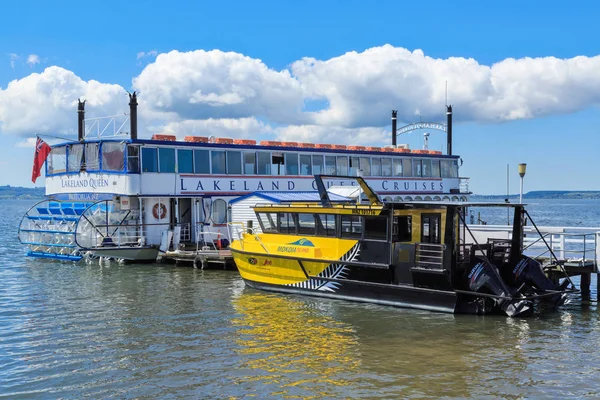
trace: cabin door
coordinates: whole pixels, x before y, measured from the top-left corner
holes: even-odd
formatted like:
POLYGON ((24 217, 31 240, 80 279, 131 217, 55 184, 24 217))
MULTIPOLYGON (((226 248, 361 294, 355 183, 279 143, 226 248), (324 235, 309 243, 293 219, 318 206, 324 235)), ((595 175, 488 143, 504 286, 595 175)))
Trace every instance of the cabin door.
POLYGON ((192 239, 192 198, 179 198, 178 201, 178 211, 179 215, 178 218, 179 225, 181 226, 181 240, 183 241, 190 242, 192 239))
POLYGON ((441 244, 441 223, 440 225, 441 218, 441 214, 423 214, 421 217, 421 242, 424 243, 441 244))

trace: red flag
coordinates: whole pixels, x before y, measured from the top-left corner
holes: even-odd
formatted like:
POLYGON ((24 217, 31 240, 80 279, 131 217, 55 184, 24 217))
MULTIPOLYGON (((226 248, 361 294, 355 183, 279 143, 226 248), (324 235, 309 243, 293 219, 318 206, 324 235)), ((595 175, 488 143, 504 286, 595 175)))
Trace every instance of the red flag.
POLYGON ((41 168, 52 148, 47 144, 40 138, 38 136, 36 143, 34 158, 33 163, 32 178, 32 182, 35 183, 37 178, 41 175, 41 168))

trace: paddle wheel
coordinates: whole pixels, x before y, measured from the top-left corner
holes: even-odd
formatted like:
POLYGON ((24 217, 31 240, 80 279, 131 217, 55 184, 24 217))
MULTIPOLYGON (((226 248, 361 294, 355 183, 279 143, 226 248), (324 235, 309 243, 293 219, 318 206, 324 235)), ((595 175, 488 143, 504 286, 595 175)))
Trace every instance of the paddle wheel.
POLYGON ((93 204, 88 202, 62 202, 51 200, 43 200, 30 208, 23 217, 21 221, 18 234, 20 242, 28 246, 29 250, 27 256, 51 258, 67 260, 80 260, 82 256, 76 243, 75 234, 80 217, 89 206, 93 204))

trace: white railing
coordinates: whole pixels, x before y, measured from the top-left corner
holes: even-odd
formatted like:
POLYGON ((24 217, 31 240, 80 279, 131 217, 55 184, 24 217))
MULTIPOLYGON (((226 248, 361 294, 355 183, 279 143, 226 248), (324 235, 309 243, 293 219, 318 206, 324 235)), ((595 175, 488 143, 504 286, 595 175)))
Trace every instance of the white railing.
MULTIPOLYGON (((525 254, 534 257, 552 258, 552 252, 562 262, 577 263, 581 265, 592 263, 596 271, 600 262, 600 228, 564 227, 538 227, 542 236, 540 236, 535 228, 527 225, 524 229, 523 245, 525 254)), ((512 227, 505 225, 472 225, 468 225, 478 243, 483 244, 490 239, 512 239, 512 227)))
POLYGON ((471 178, 463 177, 459 177, 459 190, 461 194, 466 194, 470 193, 469 189, 470 179, 471 178))
POLYGON ((85 130, 85 139, 108 137, 114 137, 127 135, 130 133, 121 131, 129 121, 129 114, 124 114, 122 115, 117 115, 104 117, 85 119, 84 122, 90 124, 85 130))

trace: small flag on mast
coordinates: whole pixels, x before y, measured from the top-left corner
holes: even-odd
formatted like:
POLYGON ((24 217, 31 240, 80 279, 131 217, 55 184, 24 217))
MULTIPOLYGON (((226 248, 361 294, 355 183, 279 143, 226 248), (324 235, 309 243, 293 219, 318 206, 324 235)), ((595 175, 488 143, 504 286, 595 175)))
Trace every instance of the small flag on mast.
POLYGON ((41 168, 52 148, 39 137, 37 138, 33 163, 32 178, 32 182, 35 183, 38 177, 41 176, 41 168))

